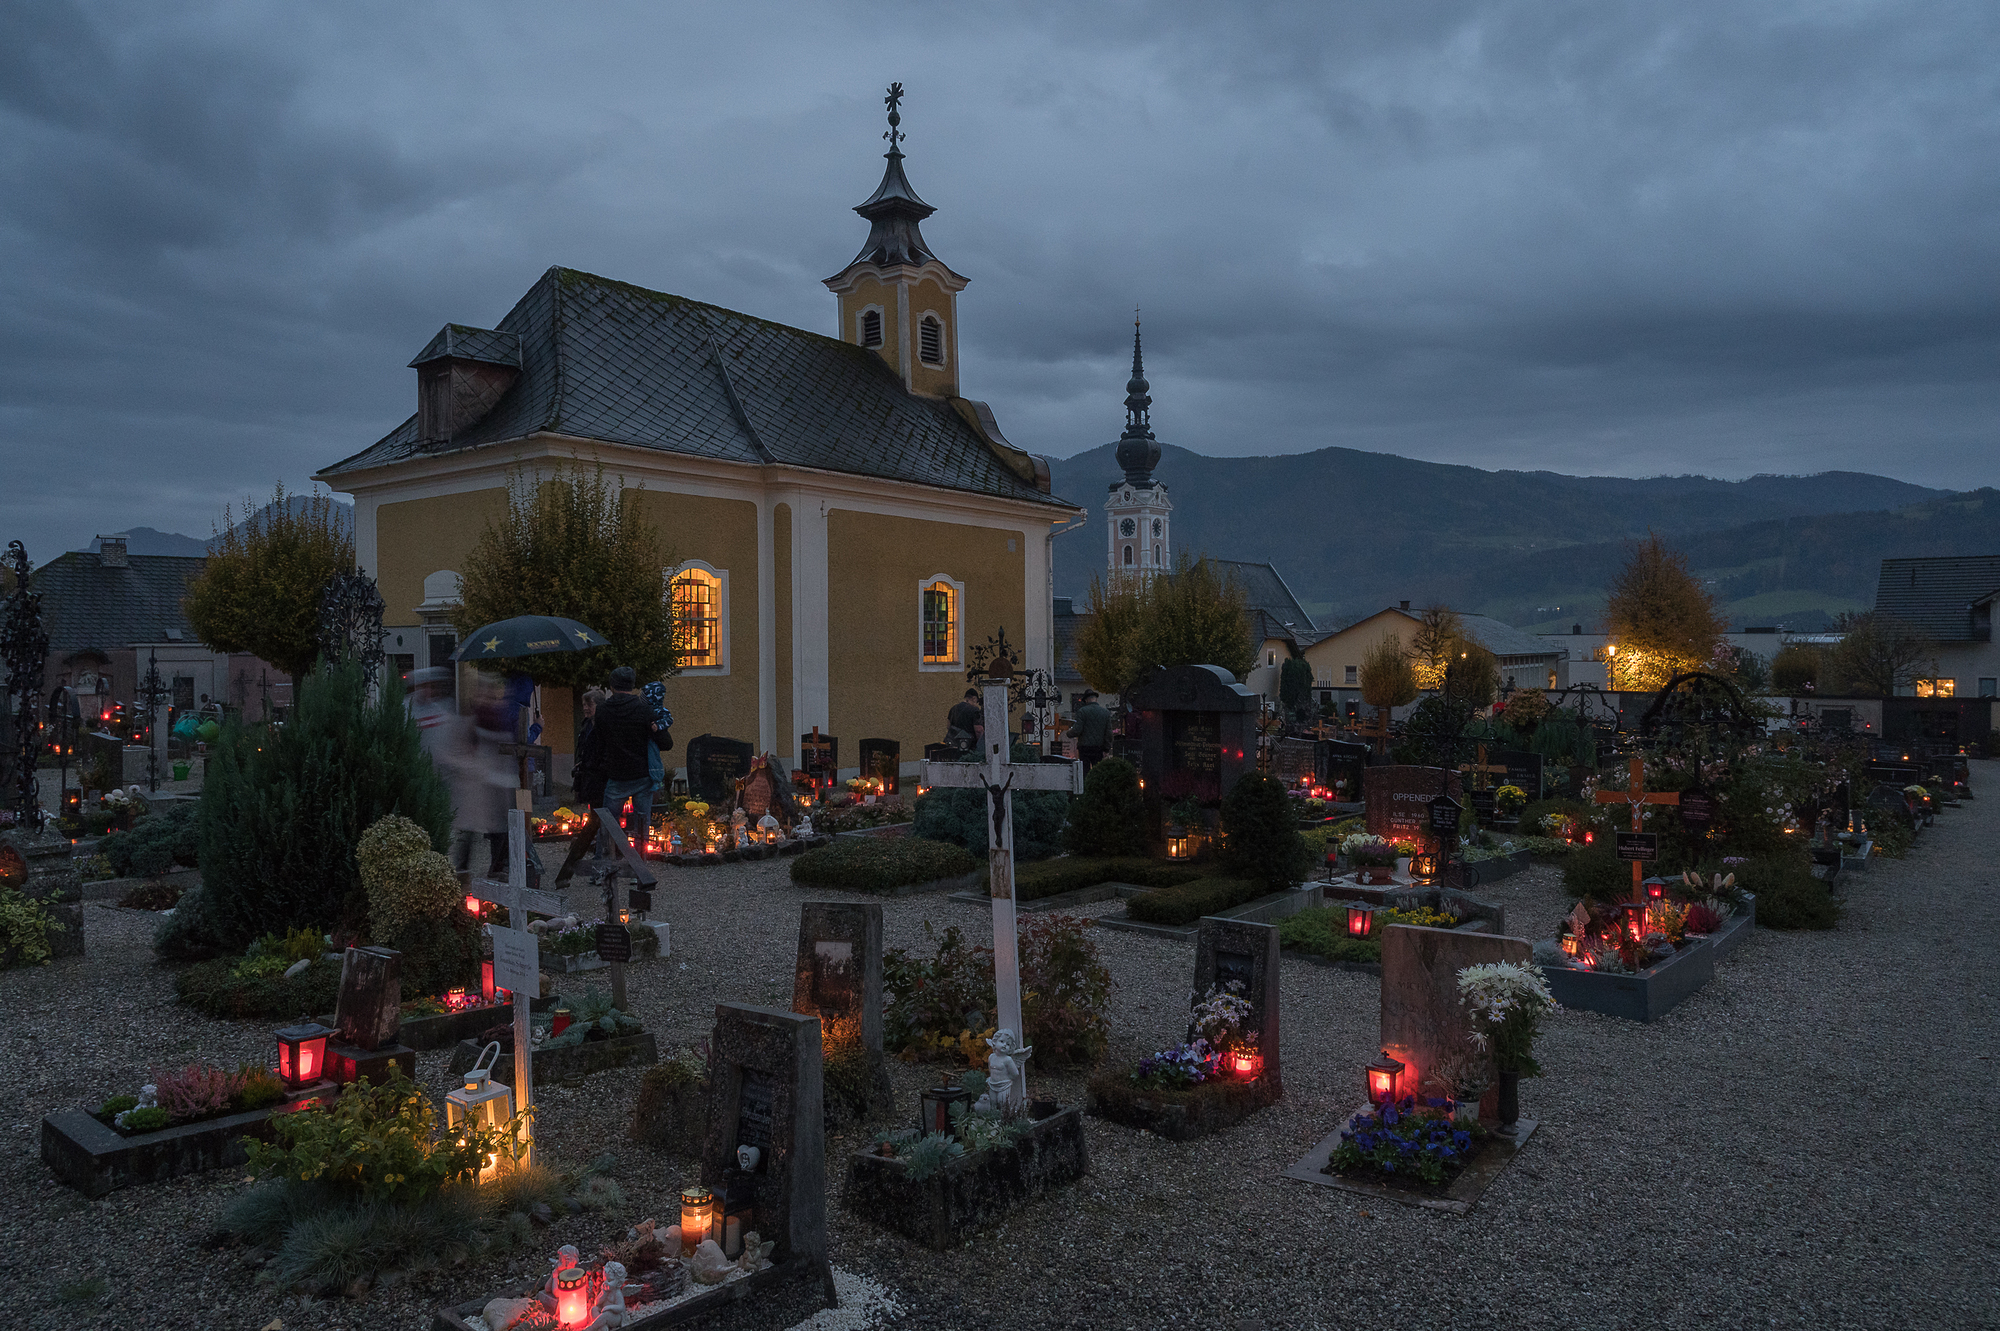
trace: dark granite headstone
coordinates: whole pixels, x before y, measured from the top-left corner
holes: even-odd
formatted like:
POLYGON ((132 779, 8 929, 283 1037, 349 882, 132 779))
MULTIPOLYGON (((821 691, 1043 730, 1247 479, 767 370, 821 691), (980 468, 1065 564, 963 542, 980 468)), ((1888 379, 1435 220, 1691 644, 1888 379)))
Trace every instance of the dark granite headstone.
POLYGON ((708 1130, 702 1153, 700 1181, 721 1196, 746 1196, 753 1212, 745 1229, 775 1243, 773 1261, 808 1261, 824 1266, 827 1249, 825 1194, 822 1055, 819 1017, 732 1003, 717 1004, 708 1069, 708 1130), (748 1175, 737 1168, 737 1147, 755 1145, 762 1156, 748 1175))
POLYGON ((1430 802, 1444 792, 1455 799, 1463 792, 1460 775, 1437 768, 1406 766, 1384 766, 1365 769, 1366 828, 1370 834, 1396 840, 1411 840, 1427 843, 1432 840, 1428 809, 1430 802))
POLYGON ((1316 778, 1318 769, 1316 741, 1308 739, 1278 738, 1273 743, 1271 774, 1289 787, 1295 787, 1306 781, 1316 778))
POLYGON ((860 775, 866 777, 878 777, 883 781, 887 795, 899 792, 900 772, 900 743, 892 739, 875 738, 861 740, 858 747, 860 775))
POLYGON ((1138 764, 1150 807, 1188 797, 1210 801, 1220 800, 1244 773, 1256 767, 1255 723, 1261 700, 1219 666, 1195 665, 1161 670, 1131 691, 1126 735, 1137 732, 1138 764))
POLYGON ((1212 986, 1234 979, 1244 983, 1242 994, 1252 1005, 1251 1025, 1257 1034, 1263 1079, 1275 1091, 1282 1091, 1279 976, 1280 942, 1277 926, 1206 916, 1198 925, 1191 1006, 1201 1001, 1212 986))
POLYGON ((395 1042, 401 1025, 400 952, 382 947, 349 947, 344 954, 336 1011, 336 1028, 342 1043, 371 1053, 395 1042))
POLYGON ((1499 750, 1488 754, 1489 763, 1507 767, 1503 783, 1515 786, 1523 791, 1529 801, 1543 799, 1543 780, 1544 756, 1536 752, 1499 750))
POLYGON ((1708 791, 1697 785, 1681 791, 1677 810, 1682 826, 1692 831, 1699 832, 1705 831, 1713 822, 1716 801, 1708 791))
POLYGON ((748 742, 705 734, 689 741, 686 748, 689 793, 712 805, 727 806, 733 797, 735 781, 748 774, 755 747, 748 742))
MULTIPOLYGON (((1501 962, 1530 963, 1533 948, 1528 940, 1485 933, 1393 925, 1383 932, 1382 947, 1380 1046, 1406 1065, 1396 1088, 1396 1094, 1439 1094, 1424 1087, 1424 1078, 1446 1055, 1457 1056, 1473 1048, 1468 1038, 1472 1027, 1457 990, 1457 973, 1472 964, 1501 962)), ((1481 1117, 1492 1117, 1497 1111, 1496 1079, 1489 1064, 1485 1077, 1488 1089, 1481 1103, 1481 1117)))
POLYGON ((1318 742, 1318 782, 1331 791, 1336 801, 1350 803, 1361 802, 1369 748, 1367 744, 1330 740, 1318 742))

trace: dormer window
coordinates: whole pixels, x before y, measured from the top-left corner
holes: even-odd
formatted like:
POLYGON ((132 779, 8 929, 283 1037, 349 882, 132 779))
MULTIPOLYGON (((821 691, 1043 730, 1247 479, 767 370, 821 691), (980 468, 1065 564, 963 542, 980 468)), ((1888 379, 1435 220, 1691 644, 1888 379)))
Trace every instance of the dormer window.
POLYGON ((880 348, 884 344, 882 311, 878 308, 870 308, 862 312, 860 320, 860 345, 869 348, 880 348))
POLYGON ((941 321, 935 316, 926 314, 919 323, 919 358, 924 364, 940 368, 944 362, 942 327, 941 321))

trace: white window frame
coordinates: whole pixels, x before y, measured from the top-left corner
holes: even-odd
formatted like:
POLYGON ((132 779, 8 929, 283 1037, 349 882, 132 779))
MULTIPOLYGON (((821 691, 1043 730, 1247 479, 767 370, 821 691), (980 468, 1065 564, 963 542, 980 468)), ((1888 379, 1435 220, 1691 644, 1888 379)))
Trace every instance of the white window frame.
POLYGON ((915 344, 918 363, 926 368, 935 369, 946 368, 949 356, 948 343, 948 326, 942 315, 933 310, 926 309, 917 315, 915 321, 915 344), (922 352, 922 332, 926 320, 935 321, 938 332, 938 360, 932 361, 924 358, 922 352))
POLYGON ((917 658, 919 671, 927 673, 963 672, 964 667, 966 610, 965 583, 941 572, 919 579, 917 586, 917 658), (923 598, 926 590, 940 583, 946 584, 953 592, 953 659, 948 661, 931 661, 926 658, 924 648, 923 598))
POLYGON ((718 664, 701 666, 683 666, 679 674, 692 677, 725 676, 730 675, 730 588, 729 571, 702 560, 688 560, 666 572, 666 590, 671 604, 673 581, 682 574, 691 570, 700 570, 718 580, 717 605, 718 664))
POLYGON ((855 327, 856 343, 866 349, 880 350, 888 346, 886 310, 881 304, 869 304, 855 312, 855 327), (872 346, 865 339, 865 317, 872 312, 877 315, 882 334, 882 340, 872 346))

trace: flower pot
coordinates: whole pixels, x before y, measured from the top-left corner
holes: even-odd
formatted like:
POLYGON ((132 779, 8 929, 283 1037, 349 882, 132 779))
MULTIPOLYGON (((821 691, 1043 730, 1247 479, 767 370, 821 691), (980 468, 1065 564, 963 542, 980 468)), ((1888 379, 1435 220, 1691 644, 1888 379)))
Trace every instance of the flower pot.
POLYGON ((175 762, 172 766, 173 780, 178 781, 188 780, 192 766, 186 762, 175 762))
POLYGON ((1497 1117, 1504 1128, 1511 1128, 1519 1118, 1518 1092, 1519 1072, 1502 1069, 1498 1074, 1497 1088, 1498 1092, 1497 1117))
POLYGON ((1395 863, 1395 871, 1398 876, 1407 878, 1409 873, 1410 857, 1406 856, 1398 856, 1395 863))
POLYGON ((1469 1126, 1477 1122, 1481 1094, 1462 1095, 1454 1101, 1454 1121, 1463 1126, 1469 1126))

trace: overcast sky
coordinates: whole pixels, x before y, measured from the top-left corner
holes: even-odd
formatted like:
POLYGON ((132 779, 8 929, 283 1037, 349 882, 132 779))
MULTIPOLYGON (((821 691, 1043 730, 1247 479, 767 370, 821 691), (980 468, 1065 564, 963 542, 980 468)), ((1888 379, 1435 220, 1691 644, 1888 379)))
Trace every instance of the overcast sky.
POLYGON ((990 401, 1015 444, 1060 457, 1117 436, 1133 306, 1142 304, 1160 437, 1207 454, 1285 453, 1339 445, 1483 466, 1626 475, 1870 470, 1953 489, 2000 483, 2000 4, 1966 3, 1348 0, 1340 5, 908 4, 101 4, 0 0, 0 539, 24 537, 35 560, 138 524, 205 535, 226 501, 267 494, 375 441, 415 408, 414 354, 445 321, 492 325, 549 265, 568 265, 831 333, 835 302, 818 281, 845 266, 867 231, 851 211, 880 179, 883 84, 904 82, 909 176, 937 212, 925 237, 972 284, 960 298, 962 392, 990 401))

